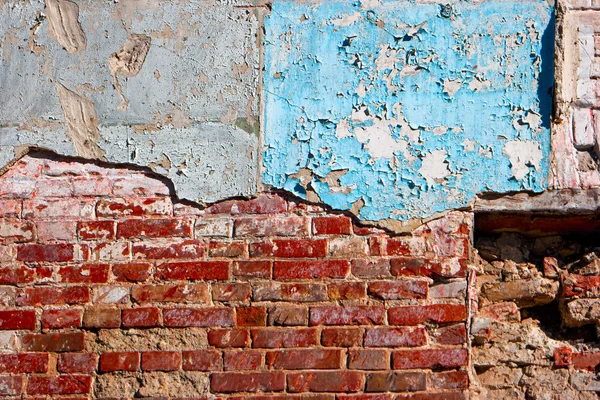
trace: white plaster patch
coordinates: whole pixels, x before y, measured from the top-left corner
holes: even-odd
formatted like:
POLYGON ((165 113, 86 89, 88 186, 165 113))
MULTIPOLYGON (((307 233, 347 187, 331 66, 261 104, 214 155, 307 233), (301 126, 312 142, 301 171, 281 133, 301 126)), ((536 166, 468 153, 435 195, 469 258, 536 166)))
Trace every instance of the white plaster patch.
POLYGON ((462 87, 463 83, 463 82, 457 79, 455 80, 448 79, 443 81, 443 92, 449 95, 450 96, 454 96, 455 93, 462 87))
POLYGON ((536 141, 531 140, 523 141, 516 140, 507 142, 504 147, 503 152, 509 159, 511 166, 513 177, 518 180, 524 179, 530 171, 530 167, 533 167, 538 170, 543 157, 543 153, 539 143, 536 141))
POLYGON ((425 178, 429 186, 439 183, 449 175, 450 173, 446 159, 447 155, 446 150, 434 150, 423 158, 421 167, 418 172, 425 178))
POLYGON ((353 24, 358 21, 361 17, 361 16, 360 12, 356 12, 354 13, 345 15, 339 18, 331 19, 331 23, 336 26, 349 26, 353 24))

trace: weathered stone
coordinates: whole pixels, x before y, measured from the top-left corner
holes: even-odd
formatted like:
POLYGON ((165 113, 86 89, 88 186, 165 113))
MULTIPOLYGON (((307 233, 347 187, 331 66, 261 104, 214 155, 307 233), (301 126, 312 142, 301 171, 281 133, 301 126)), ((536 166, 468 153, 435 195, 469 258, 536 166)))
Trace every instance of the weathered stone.
POLYGON ((485 299, 491 302, 508 301, 513 301, 520 307, 532 307, 547 304, 553 301, 557 294, 559 289, 559 285, 558 281, 553 281, 542 278, 530 280, 520 280, 508 282, 502 282, 494 284, 490 283, 486 284, 482 287, 482 291, 481 296, 485 299))
POLYGON ((600 319, 600 299, 576 299, 569 302, 565 301, 561 303, 560 311, 563 323, 568 327, 580 327, 589 324, 597 324, 600 319))

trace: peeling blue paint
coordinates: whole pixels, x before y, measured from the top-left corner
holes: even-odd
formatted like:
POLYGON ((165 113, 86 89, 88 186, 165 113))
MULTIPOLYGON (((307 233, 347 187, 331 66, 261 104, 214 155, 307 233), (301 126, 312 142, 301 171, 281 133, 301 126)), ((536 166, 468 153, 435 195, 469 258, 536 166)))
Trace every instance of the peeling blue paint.
POLYGON ((544 1, 489 1, 478 4, 459 2, 446 9, 439 4, 370 0, 362 2, 326 2, 319 4, 305 4, 283 1, 274 3, 271 15, 266 22, 266 47, 263 182, 307 198, 311 191, 332 208, 360 210, 359 217, 368 220, 394 219, 399 220, 430 216, 438 212, 463 207, 479 192, 541 191, 546 187, 549 168, 550 140, 549 122, 551 105, 549 90, 553 81, 553 8, 544 1))

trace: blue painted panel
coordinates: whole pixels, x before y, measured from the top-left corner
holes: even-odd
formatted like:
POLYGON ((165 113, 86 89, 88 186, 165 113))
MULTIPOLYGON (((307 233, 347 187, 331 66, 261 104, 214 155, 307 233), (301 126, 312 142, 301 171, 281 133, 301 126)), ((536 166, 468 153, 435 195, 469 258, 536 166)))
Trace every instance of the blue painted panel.
POLYGON ((315 4, 276 1, 266 24, 266 48, 263 182, 305 197, 308 191, 316 193, 322 201, 337 209, 360 209, 359 217, 369 220, 393 219, 405 220, 465 206, 478 192, 541 191, 546 187, 549 167, 551 97, 549 93, 553 80, 553 9, 544 1, 488 1, 477 5, 464 2, 456 3, 450 8, 435 4, 370 0, 362 2, 324 2, 315 4))

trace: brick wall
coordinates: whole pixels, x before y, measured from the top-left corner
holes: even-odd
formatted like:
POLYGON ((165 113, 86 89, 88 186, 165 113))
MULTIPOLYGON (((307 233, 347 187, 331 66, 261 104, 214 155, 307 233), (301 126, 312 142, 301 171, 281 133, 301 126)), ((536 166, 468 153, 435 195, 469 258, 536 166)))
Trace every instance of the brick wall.
POLYGON ((420 227, 410 236, 391 237, 381 230, 356 226, 347 216, 330 214, 320 208, 287 200, 272 194, 263 194, 254 199, 226 201, 201 209, 174 202, 166 185, 138 171, 25 156, 0 178, 0 395, 39 398, 73 395, 77 398, 122 398, 141 397, 204 398, 420 399, 466 399, 468 355, 466 347, 466 269, 470 251, 471 214, 455 212, 420 227))

